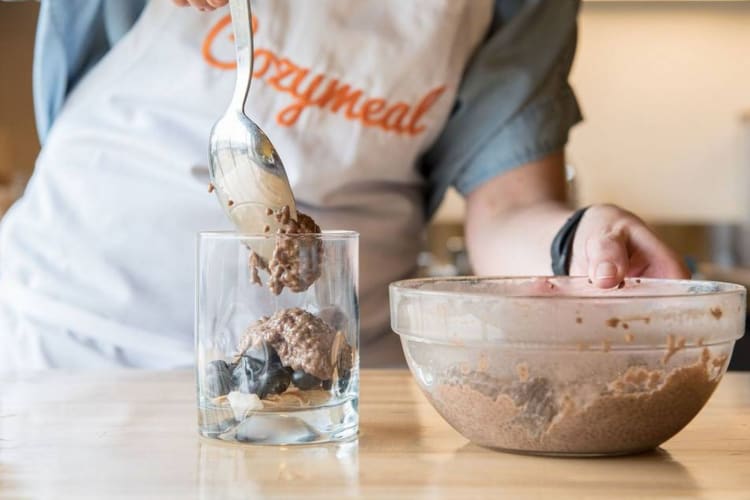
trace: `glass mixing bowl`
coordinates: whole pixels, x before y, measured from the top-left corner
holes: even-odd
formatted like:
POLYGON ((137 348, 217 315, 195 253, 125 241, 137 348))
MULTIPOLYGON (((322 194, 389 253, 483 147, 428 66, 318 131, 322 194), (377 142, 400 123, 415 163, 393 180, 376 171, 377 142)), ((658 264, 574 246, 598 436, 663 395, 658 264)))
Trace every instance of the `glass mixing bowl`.
POLYGON ((503 450, 534 454, 587 456, 629 454, 655 448, 685 427, 707 402, 726 370, 736 340, 743 335, 745 318, 745 288, 735 284, 681 280, 627 279, 618 289, 598 290, 583 277, 461 278, 404 280, 390 285, 391 328, 399 335, 411 372, 434 407, 458 432, 477 444, 503 450))

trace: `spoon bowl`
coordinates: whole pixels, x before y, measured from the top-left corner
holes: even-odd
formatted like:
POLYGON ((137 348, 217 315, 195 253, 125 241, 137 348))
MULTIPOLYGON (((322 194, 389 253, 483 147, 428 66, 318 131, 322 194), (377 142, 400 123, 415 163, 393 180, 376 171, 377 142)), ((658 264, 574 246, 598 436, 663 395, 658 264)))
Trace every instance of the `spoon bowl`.
POLYGON ((237 76, 234 94, 227 110, 213 126, 209 139, 209 174, 214 191, 223 208, 238 230, 243 233, 258 233, 274 231, 278 225, 274 217, 267 214, 268 209, 277 210, 286 205, 290 208, 292 215, 296 219, 296 206, 284 166, 276 150, 267 136, 244 112, 252 76, 253 60, 253 43, 251 25, 251 8, 249 0, 230 0, 230 8, 235 39, 237 66, 237 76))

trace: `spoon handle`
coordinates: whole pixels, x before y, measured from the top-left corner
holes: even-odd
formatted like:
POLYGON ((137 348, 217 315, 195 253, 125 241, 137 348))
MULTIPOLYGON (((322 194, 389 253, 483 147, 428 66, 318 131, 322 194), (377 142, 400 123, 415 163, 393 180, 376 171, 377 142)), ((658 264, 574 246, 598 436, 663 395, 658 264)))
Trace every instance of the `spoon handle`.
POLYGON ((236 70, 236 85, 230 106, 244 115, 244 108, 247 98, 252 77, 253 63, 253 38, 251 26, 252 20, 250 0, 230 0, 230 10, 234 34, 237 65, 236 70))

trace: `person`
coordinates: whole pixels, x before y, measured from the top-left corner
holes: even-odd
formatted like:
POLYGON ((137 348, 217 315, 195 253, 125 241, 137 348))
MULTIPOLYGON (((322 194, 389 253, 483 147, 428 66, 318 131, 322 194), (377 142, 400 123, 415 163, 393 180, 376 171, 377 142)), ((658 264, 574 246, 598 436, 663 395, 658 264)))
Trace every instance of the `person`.
MULTIPOLYGON (((300 209, 312 216, 324 228, 357 230, 360 234, 361 357, 364 366, 389 366, 402 361, 398 339, 388 329, 387 284, 414 273, 421 233, 449 185, 467 197, 466 238, 473 269, 483 275, 550 274, 550 243, 572 213, 565 205, 564 150, 570 128, 582 119, 568 76, 576 46, 577 1, 451 0, 409 1, 254 0, 255 70, 247 113, 265 130, 282 156, 300 209)), ((9 210, 0 227, 0 370, 55 368, 91 369, 115 366, 161 369, 190 365, 193 360, 194 243, 196 231, 232 228, 214 197, 207 194, 207 138, 212 125, 227 107, 234 85, 234 56, 227 0, 73 0, 62 2, 41 1, 33 74, 36 119, 43 146, 24 196, 9 210), (204 10, 175 8, 172 3, 204 10)), ((578 214, 577 231, 568 230, 567 272, 589 276, 595 287, 614 287, 626 276, 687 277, 679 258, 633 214, 612 205, 595 205, 578 214)))

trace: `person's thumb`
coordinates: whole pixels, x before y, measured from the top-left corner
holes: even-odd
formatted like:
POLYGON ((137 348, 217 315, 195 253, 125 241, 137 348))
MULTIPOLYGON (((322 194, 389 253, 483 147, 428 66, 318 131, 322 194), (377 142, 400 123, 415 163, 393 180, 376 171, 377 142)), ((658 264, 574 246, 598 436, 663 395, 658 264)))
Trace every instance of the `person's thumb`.
POLYGON ((593 284, 601 288, 611 288, 621 283, 628 271, 629 265, 629 258, 627 246, 627 237, 623 232, 598 235, 589 237, 586 242, 586 252, 588 263, 588 275, 593 284))

